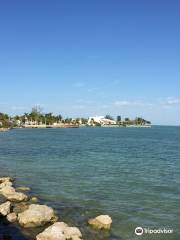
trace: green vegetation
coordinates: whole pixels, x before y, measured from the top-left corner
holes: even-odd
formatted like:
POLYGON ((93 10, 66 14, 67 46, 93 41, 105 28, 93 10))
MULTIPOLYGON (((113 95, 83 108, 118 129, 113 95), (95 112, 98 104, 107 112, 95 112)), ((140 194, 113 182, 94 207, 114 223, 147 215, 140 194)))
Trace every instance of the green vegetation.
POLYGON ((7 128, 11 127, 11 122, 10 122, 8 114, 0 113, 0 128, 7 128))
MULTIPOLYGON (((144 119, 140 117, 136 117, 134 120, 128 119, 130 118, 125 118, 125 121, 124 119, 123 124, 128 125, 150 125, 151 123, 151 122, 144 119)), ((121 124, 121 121, 120 122, 121 124)))

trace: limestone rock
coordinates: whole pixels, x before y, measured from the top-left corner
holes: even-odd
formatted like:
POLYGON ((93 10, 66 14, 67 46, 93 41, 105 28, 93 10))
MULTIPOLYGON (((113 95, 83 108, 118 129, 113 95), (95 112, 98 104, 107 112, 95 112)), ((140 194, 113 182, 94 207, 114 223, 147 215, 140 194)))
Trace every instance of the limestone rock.
POLYGON ((23 194, 25 193, 16 192, 15 188, 11 186, 7 186, 3 187, 1 190, 0 188, 0 193, 10 201, 18 202, 22 201, 26 201, 28 199, 27 195, 23 194))
POLYGON ((67 240, 68 239, 73 239, 78 237, 79 238, 83 237, 82 236, 81 232, 80 231, 77 227, 66 227, 64 230, 64 234, 67 240))
POLYGON ((76 240, 81 240, 82 235, 80 231, 77 227, 69 227, 66 223, 62 222, 57 222, 55 223, 46 229, 41 233, 36 236, 36 240, 63 240, 67 239, 76 240))
POLYGON ((11 187, 12 186, 12 182, 8 181, 3 181, 5 182, 0 183, 0 189, 4 188, 5 187, 11 187))
POLYGON ((70 239, 73 240, 83 240, 81 238, 77 236, 74 236, 70 239))
POLYGON ((54 210, 51 208, 45 205, 33 204, 31 204, 28 209, 23 212, 18 214, 18 220, 20 225, 26 228, 42 226, 47 223, 52 222, 55 216, 54 214, 54 210))
POLYGON ((6 194, 8 193, 2 194, 10 201, 16 202, 27 201, 28 198, 27 195, 26 195, 23 193, 17 192, 13 192, 15 193, 10 193, 6 194))
POLYGON ((1 194, 7 199, 10 201, 20 202, 21 201, 26 201, 28 199, 27 195, 24 195, 26 194, 20 192, 16 192, 16 190, 13 186, 12 188, 12 183, 10 178, 6 177, 2 178, 0 178, 0 194, 1 194))
POLYGON ((63 233, 64 230, 67 226, 68 225, 63 222, 57 222, 55 223, 49 227, 47 228, 41 233, 36 236, 36 240, 64 240, 66 239, 64 234, 63 233))
POLYGON ((7 216, 7 220, 12 223, 15 222, 16 222, 17 218, 17 215, 13 212, 14 213, 9 213, 7 216))
POLYGON ((11 203, 8 201, 0 205, 0 214, 4 216, 8 215, 10 213, 11 203))
POLYGON ((97 218, 91 219, 89 220, 88 223, 98 229, 105 229, 109 230, 111 228, 112 220, 110 216, 106 215, 101 215, 99 216, 95 217, 97 218))
MULTIPOLYGON (((6 185, 8 186, 4 186, 0 189, 0 193, 4 195, 5 194, 10 194, 15 192, 15 188, 11 186, 6 185)), ((2 183, 3 184, 6 182, 2 183)))
POLYGON ((5 187, 12 186, 12 183, 10 178, 8 177, 4 177, 0 178, 0 190, 5 187))
POLYGON ((29 200, 31 200, 31 202, 37 203, 39 201, 37 197, 33 197, 29 200))
POLYGON ((7 181, 11 182, 13 180, 9 177, 1 177, 0 179, 0 183, 7 182, 7 181))

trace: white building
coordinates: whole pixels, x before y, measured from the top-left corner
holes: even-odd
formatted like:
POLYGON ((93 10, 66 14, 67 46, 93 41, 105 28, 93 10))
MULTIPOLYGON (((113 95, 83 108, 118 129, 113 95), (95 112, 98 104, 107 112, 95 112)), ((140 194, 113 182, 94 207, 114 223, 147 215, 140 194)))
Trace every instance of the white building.
POLYGON ((96 116, 94 117, 89 117, 88 119, 88 123, 86 124, 91 125, 99 124, 102 125, 115 125, 116 123, 116 121, 108 119, 103 116, 96 116))

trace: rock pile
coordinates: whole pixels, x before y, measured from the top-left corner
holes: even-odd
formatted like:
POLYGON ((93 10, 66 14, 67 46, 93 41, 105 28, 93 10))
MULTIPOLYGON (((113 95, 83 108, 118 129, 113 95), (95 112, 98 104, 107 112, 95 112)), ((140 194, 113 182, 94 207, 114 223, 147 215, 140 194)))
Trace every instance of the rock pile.
POLYGON ((27 195, 24 195, 26 194, 20 192, 16 192, 16 190, 13 186, 12 188, 12 180, 8 177, 4 177, 6 178, 0 178, 0 194, 1 194, 7 199, 10 201, 18 202, 25 201, 28 199, 27 195))
MULTIPOLYGON (((58 218, 55 214, 54 210, 46 205, 34 204, 39 200, 35 197, 30 198, 25 194, 16 190, 29 191, 30 189, 26 187, 23 187, 15 189, 13 185, 12 179, 8 177, 4 177, 0 179, 0 195, 2 195, 4 200, 2 204, 0 204, 0 215, 4 216, 10 223, 14 223, 14 222, 18 223, 21 227, 26 228, 42 227, 47 224, 50 224, 50 226, 36 236, 36 240, 78 240, 82 240, 82 235, 80 231, 77 227, 73 227, 63 222, 57 222, 58 218)), ((108 230, 111 228, 112 220, 110 216, 106 215, 101 215, 89 220, 88 223, 97 229, 104 229, 108 230)))
POLYGON ((53 209, 45 205, 35 204, 31 204, 32 202, 36 202, 39 200, 33 196, 28 202, 28 196, 21 192, 16 192, 17 189, 22 191, 29 190, 29 188, 23 187, 15 189, 13 186, 12 179, 7 177, 0 178, 0 193, 6 200, 4 203, 0 204, 0 215, 5 216, 8 222, 12 223, 17 222, 21 227, 26 228, 41 227, 47 224, 53 224, 47 228, 42 232, 37 235, 36 240, 64 240, 68 239, 75 240, 82 240, 82 235, 80 231, 77 227, 69 227, 66 223, 62 222, 56 222, 58 219, 53 209))

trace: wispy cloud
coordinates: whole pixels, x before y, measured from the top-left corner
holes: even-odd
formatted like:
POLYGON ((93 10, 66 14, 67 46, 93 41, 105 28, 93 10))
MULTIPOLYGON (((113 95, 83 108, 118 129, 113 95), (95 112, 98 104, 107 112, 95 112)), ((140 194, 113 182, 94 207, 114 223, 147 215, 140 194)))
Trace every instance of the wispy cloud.
POLYGON ((117 107, 121 107, 132 106, 140 106, 144 105, 144 103, 140 101, 134 101, 122 100, 118 100, 114 102, 113 101, 113 105, 117 107))
POLYGON ((168 97, 166 100, 162 101, 162 104, 168 106, 180 106, 180 98, 178 98, 168 97))
POLYGON ((165 99, 160 99, 159 103, 162 108, 167 109, 171 109, 175 108, 180 107, 180 98, 170 97, 169 97, 165 99))
POLYGON ((139 106, 150 107, 157 106, 161 107, 166 108, 180 107, 180 98, 170 97, 169 97, 165 99, 155 99, 150 102, 139 100, 131 100, 133 101, 127 100, 118 100, 114 102, 113 101, 113 106, 116 107, 126 107, 139 106))

